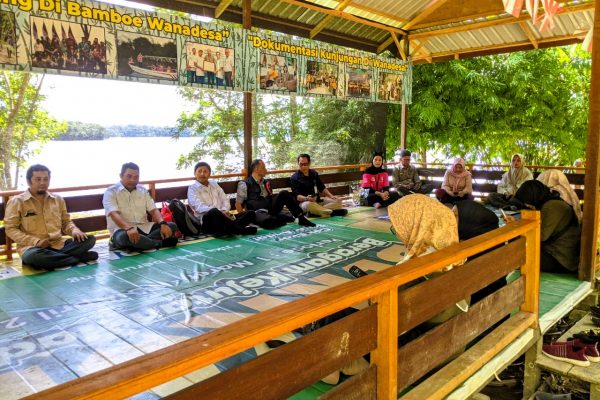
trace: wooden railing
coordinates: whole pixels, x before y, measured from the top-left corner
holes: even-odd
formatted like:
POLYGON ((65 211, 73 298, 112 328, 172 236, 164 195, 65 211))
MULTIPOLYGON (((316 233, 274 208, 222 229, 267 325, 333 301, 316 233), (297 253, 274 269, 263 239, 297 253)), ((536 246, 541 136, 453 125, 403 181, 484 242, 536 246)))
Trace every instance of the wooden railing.
MULTIPOLYGON (((103 211, 101 193, 94 194, 81 194, 64 196, 68 211, 72 213, 88 213, 74 220, 79 228, 86 232, 105 232, 100 234, 99 238, 106 237, 106 221, 103 211)), ((327 184, 338 185, 330 190, 335 194, 349 194, 350 184, 360 182, 361 175, 367 164, 352 164, 313 168, 321 172, 321 178, 327 184)), ((146 185, 157 204, 173 198, 186 199, 188 185, 193 181, 194 177, 144 181, 140 183, 146 185), (165 187, 165 185, 180 183, 187 181, 186 185, 165 187)), ((506 166, 502 165, 476 164, 469 164, 474 179, 484 182, 473 182, 473 189, 484 196, 491 192, 495 192, 506 166)), ((415 163, 422 178, 432 180, 436 188, 441 185, 441 179, 445 172, 446 164, 424 164, 415 163)), ((236 192, 237 181, 245 176, 245 172, 212 176, 230 196, 236 192)), ((271 176, 278 176, 272 180, 272 187, 276 189, 289 188, 289 177, 280 177, 284 175, 288 176, 296 170, 293 169, 270 171, 271 176)), ((101 184, 75 187, 52 188, 52 192, 58 193, 90 191, 97 191, 106 188, 112 184, 101 184)), ((6 237, 4 228, 0 226, 0 255, 12 260, 12 248, 10 240, 6 237)), ((567 173, 568 181, 577 186, 575 190, 581 200, 583 197, 583 187, 585 175, 578 173, 567 173)), ((0 206, 0 222, 4 217, 5 206, 10 197, 20 193, 19 191, 0 192, 1 201, 0 206)), ((530 166, 535 176, 539 174, 538 170, 556 168, 568 171, 575 170, 579 172, 583 168, 560 167, 530 166)), ((389 168, 399 163, 388 163, 389 168)))
POLYGON ((252 347, 344 309, 369 301, 370 306, 236 367, 170 395, 168 399, 282 399, 290 396, 363 355, 370 353, 370 367, 324 394, 320 399, 396 399, 399 392, 505 318, 515 308, 521 309, 465 353, 405 396, 409 399, 439 399, 444 397, 522 333, 536 327, 538 309, 540 224, 538 212, 525 211, 521 220, 475 238, 402 264, 251 316, 202 335, 30 396, 31 400, 94 399, 113 399, 129 397, 235 355, 252 347), (475 304, 466 312, 452 318, 398 349, 398 334, 418 325, 520 266, 521 277, 475 304), (471 259, 465 264, 405 290, 406 284, 466 258, 471 259))

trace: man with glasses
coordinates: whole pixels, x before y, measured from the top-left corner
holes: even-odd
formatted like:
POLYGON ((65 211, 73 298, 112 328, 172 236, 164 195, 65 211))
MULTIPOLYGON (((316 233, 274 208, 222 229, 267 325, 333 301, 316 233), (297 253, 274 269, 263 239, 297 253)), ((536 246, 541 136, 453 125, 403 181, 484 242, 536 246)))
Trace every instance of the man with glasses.
POLYGON ((433 188, 432 184, 422 182, 415 167, 411 165, 411 152, 407 150, 400 150, 400 158, 401 164, 396 166, 393 170, 393 184, 395 188, 400 195, 405 195, 415 193, 428 194, 432 192, 433 188))
POLYGON ((322 217, 337 216, 343 216, 347 215, 348 211, 342 208, 341 200, 332 194, 325 186, 318 175, 317 171, 310 169, 310 155, 306 154, 300 154, 297 159, 299 169, 291 177, 291 187, 293 196, 299 204, 304 213, 308 213, 322 217))

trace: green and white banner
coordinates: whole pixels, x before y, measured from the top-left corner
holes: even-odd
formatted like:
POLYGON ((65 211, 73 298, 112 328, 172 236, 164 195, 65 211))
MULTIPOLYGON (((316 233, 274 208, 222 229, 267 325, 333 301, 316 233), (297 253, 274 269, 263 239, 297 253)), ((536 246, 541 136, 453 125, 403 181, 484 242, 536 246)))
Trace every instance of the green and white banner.
POLYGON ((411 99, 411 64, 401 60, 308 40, 254 30, 247 30, 214 20, 207 23, 171 14, 157 13, 121 7, 106 3, 77 0, 0 0, 0 63, 3 68, 38 72, 178 85, 184 85, 232 90, 312 96, 330 96, 342 99, 356 99, 382 102, 409 103, 411 99))

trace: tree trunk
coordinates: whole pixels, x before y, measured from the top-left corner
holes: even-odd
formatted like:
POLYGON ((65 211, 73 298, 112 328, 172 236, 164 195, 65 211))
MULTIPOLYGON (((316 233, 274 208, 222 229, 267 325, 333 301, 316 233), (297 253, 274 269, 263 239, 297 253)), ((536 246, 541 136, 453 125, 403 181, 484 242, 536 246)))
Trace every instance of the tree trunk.
POLYGON ((44 80, 45 74, 42 74, 37 86, 36 91, 32 100, 29 105, 25 122, 23 124, 19 141, 16 152, 17 152, 16 159, 17 161, 15 171, 15 177, 14 184, 12 189, 16 189, 18 186, 18 182, 20 169, 20 165, 19 160, 21 160, 22 152, 25 146, 25 136, 30 123, 37 108, 39 100, 41 88, 44 80))
POLYGON ((298 128, 299 123, 298 108, 297 99, 295 94, 291 94, 289 97, 289 102, 290 124, 290 143, 294 142, 294 141, 297 136, 299 127, 298 128))
MULTIPOLYGON (((364 150, 370 153, 372 150, 383 151, 385 155, 385 141, 387 126, 387 119, 388 103, 370 103, 371 106, 370 109, 374 134, 373 142, 374 148, 372 149, 366 149, 364 150)), ((370 156, 370 154, 365 154, 367 160, 370 156)))
MULTIPOLYGON (((31 78, 31 73, 27 72, 20 73, 22 77, 17 94, 13 99, 10 106, 10 111, 2 137, 2 144, 0 145, 1 155, 3 161, 2 166, 2 172, 0 178, 0 189, 5 190, 13 189, 11 174, 11 163, 13 159, 12 147, 14 138, 14 132, 16 127, 18 114, 25 99, 25 93, 31 78)), ((10 87, 10 76, 5 72, 4 74, 4 78, 7 82, 7 86, 10 87)))

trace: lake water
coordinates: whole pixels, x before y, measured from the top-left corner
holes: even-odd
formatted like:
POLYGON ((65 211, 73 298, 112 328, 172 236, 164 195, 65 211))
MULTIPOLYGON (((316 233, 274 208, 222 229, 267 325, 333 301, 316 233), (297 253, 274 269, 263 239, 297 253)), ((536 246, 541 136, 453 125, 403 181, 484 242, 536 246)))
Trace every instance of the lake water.
MULTIPOLYGON (((119 181, 119 176, 121 165, 126 162, 134 162, 140 166, 140 180, 153 180, 193 176, 192 166, 180 171, 176 167, 176 162, 180 155, 188 153, 197 142, 198 138, 181 138, 177 140, 166 137, 140 137, 130 138, 119 137, 98 141, 51 141, 43 145, 39 154, 31 157, 27 160, 27 166, 37 163, 45 165, 52 171, 51 188, 115 183, 119 181)), ((25 167, 19 176, 19 190, 27 187, 25 177, 25 167)), ((211 164, 211 159, 204 159, 211 164)))

